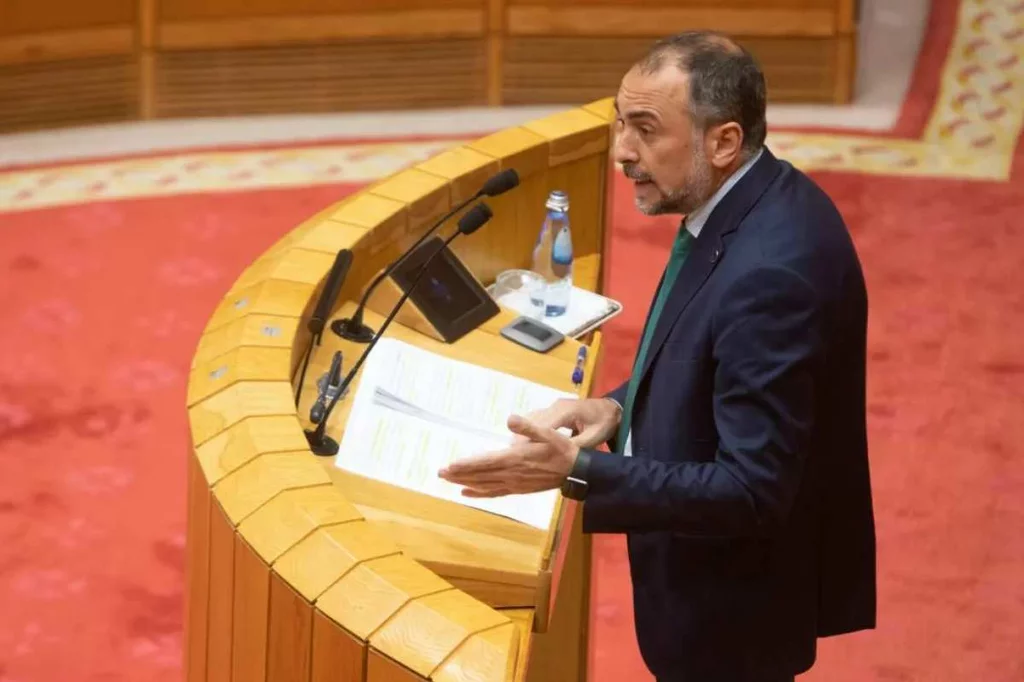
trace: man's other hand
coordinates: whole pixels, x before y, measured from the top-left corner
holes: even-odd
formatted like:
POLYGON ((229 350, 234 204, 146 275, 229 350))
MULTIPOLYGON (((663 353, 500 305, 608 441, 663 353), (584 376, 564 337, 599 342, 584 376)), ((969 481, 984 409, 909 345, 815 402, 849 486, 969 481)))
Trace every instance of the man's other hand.
MULTIPOLYGON (((556 430, 565 428, 571 431, 571 440, 578 448, 595 448, 611 439, 619 425, 621 418, 621 408, 614 401, 602 398, 577 400, 573 399, 560 399, 547 408, 528 414, 527 419, 538 426, 556 430)), ((526 440, 525 436, 517 435, 517 441, 526 440)))

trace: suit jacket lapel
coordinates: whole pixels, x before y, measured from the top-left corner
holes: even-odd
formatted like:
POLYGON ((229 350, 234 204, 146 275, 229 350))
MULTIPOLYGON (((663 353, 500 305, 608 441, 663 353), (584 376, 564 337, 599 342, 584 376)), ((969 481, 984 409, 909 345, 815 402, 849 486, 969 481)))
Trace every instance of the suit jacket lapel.
POLYGON ((761 157, 716 206, 693 244, 692 249, 681 269, 655 328, 642 372, 641 381, 646 374, 659 350, 664 344, 671 329, 686 307, 702 286, 725 253, 724 236, 738 228, 740 223, 782 169, 783 167, 766 147, 761 157))

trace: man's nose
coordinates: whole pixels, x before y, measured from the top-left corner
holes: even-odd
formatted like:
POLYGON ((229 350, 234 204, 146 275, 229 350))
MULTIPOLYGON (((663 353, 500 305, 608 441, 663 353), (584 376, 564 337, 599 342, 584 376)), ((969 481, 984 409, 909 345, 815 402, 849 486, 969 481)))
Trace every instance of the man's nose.
POLYGON ((626 164, 637 163, 639 159, 635 146, 632 141, 632 137, 627 131, 623 130, 613 134, 613 144, 612 153, 614 161, 620 164, 626 164))

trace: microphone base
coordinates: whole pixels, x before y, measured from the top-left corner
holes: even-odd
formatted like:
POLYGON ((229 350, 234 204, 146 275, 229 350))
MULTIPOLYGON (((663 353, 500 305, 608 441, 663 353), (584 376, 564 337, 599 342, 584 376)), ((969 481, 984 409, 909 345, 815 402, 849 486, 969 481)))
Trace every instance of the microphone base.
POLYGON ((332 456, 337 454, 339 450, 339 446, 338 442, 325 434, 318 441, 315 431, 306 430, 304 433, 311 449, 314 454, 320 456, 332 456))
POLYGON ((351 318, 344 318, 346 319, 336 320, 330 324, 332 332, 347 340, 359 343, 369 343, 372 339, 375 331, 363 323, 355 321, 351 318))

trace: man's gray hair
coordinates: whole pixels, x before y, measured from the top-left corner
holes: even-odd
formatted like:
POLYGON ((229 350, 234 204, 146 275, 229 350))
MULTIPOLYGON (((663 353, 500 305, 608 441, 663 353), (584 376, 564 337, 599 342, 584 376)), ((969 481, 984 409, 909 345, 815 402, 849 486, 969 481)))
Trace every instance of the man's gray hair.
POLYGON ((690 113, 697 127, 702 131, 713 125, 734 121, 743 129, 743 149, 745 158, 754 155, 763 145, 766 134, 766 88, 764 75, 757 61, 751 53, 723 35, 708 31, 687 31, 658 41, 636 65, 644 73, 656 73, 671 59, 676 67, 689 76, 690 113))

